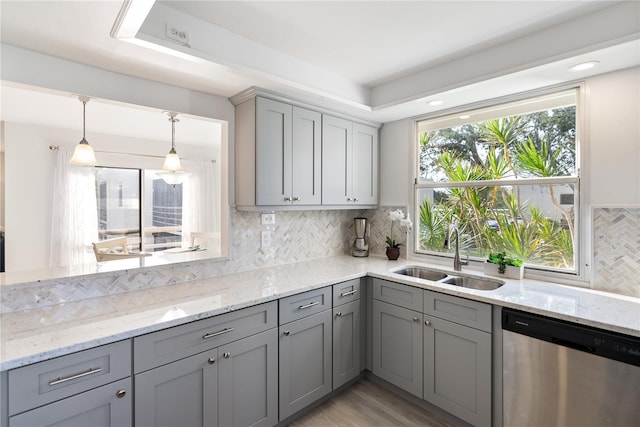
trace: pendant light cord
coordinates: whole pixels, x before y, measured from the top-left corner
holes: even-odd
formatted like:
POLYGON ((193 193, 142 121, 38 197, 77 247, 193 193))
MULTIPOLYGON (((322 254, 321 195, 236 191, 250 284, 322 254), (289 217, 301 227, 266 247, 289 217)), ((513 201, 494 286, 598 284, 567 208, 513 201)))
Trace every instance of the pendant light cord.
POLYGON ((86 101, 82 101, 83 103, 83 140, 86 140, 86 101))

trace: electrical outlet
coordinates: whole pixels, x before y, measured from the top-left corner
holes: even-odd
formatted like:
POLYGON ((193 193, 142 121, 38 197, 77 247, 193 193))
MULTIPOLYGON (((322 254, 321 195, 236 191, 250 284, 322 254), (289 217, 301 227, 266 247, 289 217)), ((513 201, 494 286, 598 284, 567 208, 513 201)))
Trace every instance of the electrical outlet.
POLYGON ((268 231, 264 230, 266 231, 261 231, 261 236, 260 234, 261 239, 260 246, 262 248, 269 248, 271 245, 271 231, 268 231))
POLYGON ((261 216, 261 224, 264 225, 271 225, 275 224, 275 213, 262 213, 261 216))
POLYGON ((170 39, 184 44, 188 44, 189 40, 189 33, 185 31, 180 30, 174 26, 166 23, 166 36, 170 39))

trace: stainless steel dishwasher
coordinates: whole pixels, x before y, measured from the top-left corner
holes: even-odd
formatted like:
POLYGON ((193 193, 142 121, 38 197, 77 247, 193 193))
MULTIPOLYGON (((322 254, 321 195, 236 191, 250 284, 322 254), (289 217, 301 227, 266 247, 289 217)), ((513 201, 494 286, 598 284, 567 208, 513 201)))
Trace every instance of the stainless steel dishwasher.
POLYGON ((503 344, 503 423, 505 427, 590 426, 605 427, 640 426, 640 338, 633 337, 505 308, 502 312, 503 344))

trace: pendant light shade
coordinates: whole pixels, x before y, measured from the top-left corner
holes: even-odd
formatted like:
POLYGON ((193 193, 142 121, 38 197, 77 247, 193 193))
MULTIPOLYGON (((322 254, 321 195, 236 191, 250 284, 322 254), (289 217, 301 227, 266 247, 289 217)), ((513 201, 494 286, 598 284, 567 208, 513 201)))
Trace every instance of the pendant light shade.
POLYGON ((83 135, 82 139, 76 147, 73 155, 69 162, 71 165, 92 166, 96 166, 97 162, 93 148, 89 144, 85 137, 86 131, 86 104, 90 98, 81 96, 79 99, 83 104, 83 135))
POLYGON ((175 123, 179 121, 176 117, 178 113, 172 112, 168 112, 169 120, 172 126, 172 142, 171 149, 165 158, 162 168, 163 171, 157 174, 168 184, 174 186, 182 183, 184 179, 180 158, 175 149, 175 123))

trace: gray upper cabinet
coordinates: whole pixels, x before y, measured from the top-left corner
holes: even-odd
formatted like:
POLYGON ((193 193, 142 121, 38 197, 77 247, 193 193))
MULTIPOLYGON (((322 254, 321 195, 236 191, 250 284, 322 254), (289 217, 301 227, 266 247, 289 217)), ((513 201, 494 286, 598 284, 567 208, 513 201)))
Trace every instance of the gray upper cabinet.
POLYGON ((240 206, 312 206, 321 204, 321 155, 322 145, 320 113, 281 102, 261 97, 255 97, 236 106, 236 204, 240 206))
POLYGON ((348 120, 324 114, 322 122, 323 148, 322 153, 322 201, 323 205, 378 205, 378 132, 376 128, 355 123, 348 120))

